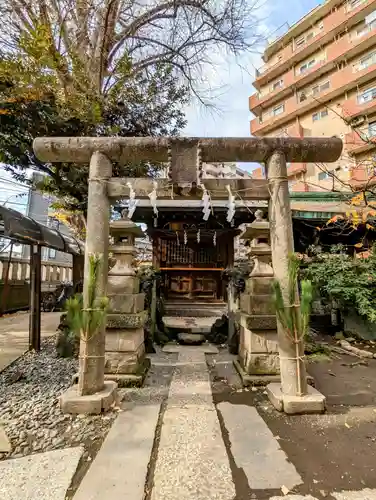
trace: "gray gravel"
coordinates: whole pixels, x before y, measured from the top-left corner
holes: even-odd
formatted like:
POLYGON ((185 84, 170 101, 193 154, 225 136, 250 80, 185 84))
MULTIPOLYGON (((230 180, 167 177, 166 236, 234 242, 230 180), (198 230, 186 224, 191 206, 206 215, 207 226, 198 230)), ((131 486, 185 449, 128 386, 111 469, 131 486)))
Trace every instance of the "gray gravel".
POLYGON ((95 441, 100 440, 106 435, 117 413, 112 411, 105 415, 93 416, 78 416, 64 415, 61 411, 59 405, 59 397, 71 384, 72 377, 77 371, 77 360, 57 358, 55 351, 55 337, 42 340, 42 347, 40 353, 27 353, 0 374, 0 420, 12 444, 12 452, 7 454, 0 454, 0 459, 19 457, 25 456, 32 453, 82 445, 86 450, 85 456, 90 455, 91 447, 95 441))

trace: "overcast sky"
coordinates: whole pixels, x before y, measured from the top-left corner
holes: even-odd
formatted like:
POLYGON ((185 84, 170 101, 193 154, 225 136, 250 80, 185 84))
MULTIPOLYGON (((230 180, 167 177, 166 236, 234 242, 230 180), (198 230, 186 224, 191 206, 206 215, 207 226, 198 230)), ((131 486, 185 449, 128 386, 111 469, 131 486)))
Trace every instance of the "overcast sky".
MULTIPOLYGON (((221 113, 210 113, 196 103, 192 103, 187 112, 188 123, 184 133, 189 136, 205 136, 209 137, 224 136, 235 136, 246 137, 250 136, 249 122, 251 118, 251 114, 248 109, 248 98, 254 91, 252 85, 255 75, 255 69, 262 65, 261 55, 262 47, 252 53, 246 54, 239 62, 232 58, 228 60, 222 60, 215 71, 211 71, 212 87, 217 88, 222 88, 220 103, 221 113)), ((258 12, 262 34, 267 37, 275 32, 280 33, 281 26, 285 23, 293 24, 312 9, 323 2, 318 0, 266 0, 258 12)))

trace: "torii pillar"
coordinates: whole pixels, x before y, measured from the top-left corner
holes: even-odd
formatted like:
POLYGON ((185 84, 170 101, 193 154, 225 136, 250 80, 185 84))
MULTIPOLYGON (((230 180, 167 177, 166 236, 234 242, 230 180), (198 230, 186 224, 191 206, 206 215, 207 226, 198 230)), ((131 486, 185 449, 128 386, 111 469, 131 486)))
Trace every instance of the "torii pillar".
MULTIPOLYGON (((130 181, 137 195, 146 197, 153 188, 152 179, 123 179, 109 178, 111 162, 125 163, 145 160, 170 163, 169 179, 158 179, 158 186, 167 197, 171 195, 171 182, 176 197, 202 198, 202 186, 216 194, 217 198, 227 199, 226 185, 230 185, 232 191, 248 192, 248 199, 267 199, 270 191, 270 214, 272 262, 275 276, 281 283, 282 290, 286 295, 288 254, 293 251, 292 223, 287 178, 286 162, 297 163, 334 162, 340 157, 343 145, 339 138, 177 138, 161 137, 129 138, 107 137, 95 138, 84 137, 80 138, 39 138, 34 141, 34 151, 39 160, 46 162, 90 163, 88 221, 86 249, 87 255, 98 251, 103 255, 102 276, 99 280, 100 293, 105 292, 108 262, 108 208, 110 199, 120 199, 130 194, 127 185, 130 181), (266 163, 269 180, 223 179, 202 179, 202 162, 227 162, 232 161, 266 163), (91 205, 90 200, 98 196, 102 199, 91 205)), ((280 384, 269 386, 270 399, 276 407, 289 413, 300 413, 324 410, 324 397, 317 393, 311 394, 305 383, 306 375, 303 356, 299 356, 300 370, 296 369, 296 355, 294 347, 288 340, 282 326, 278 323, 278 338, 282 380, 280 384), (303 388, 301 392, 297 393, 297 387, 303 388), (298 371, 302 380, 298 383, 298 371)), ((97 337, 88 341, 86 348, 81 345, 81 352, 85 351, 91 359, 85 370, 80 370, 80 390, 74 388, 66 397, 71 404, 69 411, 89 412, 101 405, 105 410, 101 393, 107 389, 104 380, 104 356, 105 332, 100 330, 97 337)), ((84 297, 88 292, 88 279, 84 284, 84 297)), ((107 395, 110 401, 113 393, 113 387, 107 395)))

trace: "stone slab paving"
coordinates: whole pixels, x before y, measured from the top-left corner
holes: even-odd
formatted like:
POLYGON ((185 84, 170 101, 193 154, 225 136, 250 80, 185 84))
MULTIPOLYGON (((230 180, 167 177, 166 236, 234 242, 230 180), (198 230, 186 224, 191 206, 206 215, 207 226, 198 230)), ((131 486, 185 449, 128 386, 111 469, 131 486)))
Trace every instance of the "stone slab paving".
MULTIPOLYGON (((21 312, 0 317, 0 372, 4 370, 10 364, 24 354, 28 348, 29 342, 29 313, 25 312, 21 312)), ((47 337, 55 334, 60 321, 61 312, 53 312, 51 313, 43 313, 41 316, 41 333, 42 337, 47 337)))
POLYGON ((1 500, 64 500, 73 476, 75 472, 83 451, 81 447, 46 452, 16 459, 10 459, 0 463, 0 496, 1 500))
POLYGON ((229 434, 231 449, 237 467, 242 468, 246 474, 250 488, 254 490, 271 489, 278 489, 285 485, 289 490, 302 483, 302 479, 295 469, 294 465, 289 462, 287 457, 280 447, 278 442, 258 412, 256 408, 244 405, 234 405, 225 401, 217 406, 222 415, 225 426, 229 434))
POLYGON ((182 348, 177 362, 190 363, 185 366, 177 367, 171 383, 167 407, 163 416, 163 421, 157 459, 154 472, 154 485, 152 491, 151 500, 202 500, 234 500, 235 492, 229 461, 223 440, 215 407, 212 400, 208 369, 203 362, 206 355, 200 350, 182 348))
POLYGON ((160 409, 160 405, 140 405, 119 414, 106 439, 74 496, 74 500, 116 500, 123 498, 129 500, 142 500, 144 496, 145 483, 160 409))
MULTIPOLYGON (((338 500, 376 500, 376 489, 364 489, 359 491, 350 491, 332 492, 331 495, 338 500)), ((315 497, 309 496, 295 495, 288 495, 284 496, 275 496, 270 498, 269 500, 319 500, 315 497)))

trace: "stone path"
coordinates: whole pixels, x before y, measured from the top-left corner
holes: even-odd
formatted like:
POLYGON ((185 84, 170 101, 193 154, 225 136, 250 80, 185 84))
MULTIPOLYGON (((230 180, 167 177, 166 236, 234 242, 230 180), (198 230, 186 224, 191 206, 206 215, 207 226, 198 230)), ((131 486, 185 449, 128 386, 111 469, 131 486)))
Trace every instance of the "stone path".
POLYGON ((176 367, 171 384, 166 409, 164 413, 156 464, 154 472, 154 482, 151 499, 155 500, 170 499, 189 500, 193 499, 200 500, 212 499, 231 500, 235 497, 235 488, 216 410, 213 402, 207 365, 203 363, 206 359, 203 351, 190 349, 180 351, 178 362, 186 364, 176 367))
MULTIPOLYGON (((0 372, 6 368, 10 364, 22 355, 28 349, 29 341, 29 313, 25 312, 21 312, 0 317, 0 372)), ((51 313, 43 313, 41 319, 41 334, 44 338, 55 334, 60 320, 61 313, 57 312, 51 313)))
MULTIPOLYGON (((255 407, 227 402, 213 403, 213 386, 204 350, 214 353, 214 348, 167 346, 165 352, 152 357, 152 376, 145 388, 125 390, 124 410, 118 418, 77 492, 73 500, 98 500, 104 497, 109 500, 125 496, 129 500, 195 500, 208 499, 235 500, 263 499, 283 500, 316 500, 317 496, 285 494, 303 484, 302 478, 281 447, 278 439, 271 431, 255 407), (238 481, 239 471, 243 475, 248 493, 240 492, 238 481)), ((332 493, 337 500, 376 500, 376 490, 364 490, 356 492, 332 493)), ((216 360, 221 369, 232 370, 231 359, 226 361, 216 360)))
POLYGON ((0 463, 0 496, 1 500, 14 500, 18 499, 27 500, 64 500, 69 486, 83 452, 82 447, 52 451, 21 458, 8 460, 0 463))
MULTIPOLYGON (((261 391, 243 391, 229 355, 224 351, 215 355, 213 346, 188 347, 166 346, 165 351, 151 356, 152 366, 144 388, 122 389, 122 409, 94 460, 86 472, 81 462, 74 476, 82 451, 74 448, 32 455, 26 458, 7 460, 0 464, 0 498, 6 500, 16 498, 31 500, 62 500, 72 478, 69 499, 80 500, 117 500, 122 497, 131 500, 208 500, 324 500, 376 500, 376 478, 363 481, 359 475, 357 484, 349 483, 348 464, 338 466, 339 456, 328 474, 339 473, 339 481, 331 483, 320 470, 326 463, 325 451, 317 454, 318 461, 311 477, 306 471, 311 455, 307 443, 323 447, 322 426, 329 417, 331 427, 339 422, 340 439, 347 440, 343 430, 350 431, 334 413, 322 416, 285 418, 269 407, 261 391), (293 427, 301 422, 320 423, 312 427, 307 442, 302 434, 293 434, 293 427), (288 436, 302 450, 303 464, 295 457, 287 443, 288 436)), ((372 457, 365 448, 363 454, 373 467, 372 457)), ((355 443, 351 438, 348 445, 352 449, 355 443)), ((370 419, 376 410, 369 409, 370 419)), ((361 460, 356 454, 353 460, 361 460)))

